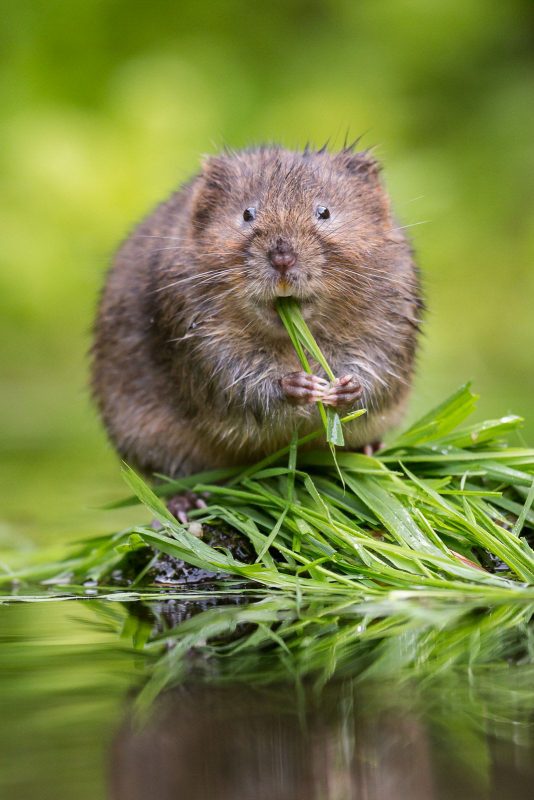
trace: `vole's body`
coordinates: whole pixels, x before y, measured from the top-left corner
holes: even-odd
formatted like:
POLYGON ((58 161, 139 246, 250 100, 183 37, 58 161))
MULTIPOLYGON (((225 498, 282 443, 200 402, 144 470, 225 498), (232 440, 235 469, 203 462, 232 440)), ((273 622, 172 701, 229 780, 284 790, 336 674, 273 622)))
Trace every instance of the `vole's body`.
POLYGON ((302 433, 322 427, 314 399, 327 389, 317 381, 311 388, 297 376, 300 365, 273 306, 278 295, 291 293, 300 300, 305 318, 336 375, 351 375, 364 392, 330 394, 331 404, 368 408, 368 414, 345 428, 346 445, 353 449, 380 438, 401 417, 411 380, 420 308, 419 284, 409 245, 390 215, 387 196, 379 181, 377 164, 362 153, 292 152, 277 148, 263 148, 207 159, 201 174, 159 206, 125 241, 108 276, 95 327, 92 388, 110 437, 122 457, 145 471, 177 475, 217 466, 252 462, 287 443, 297 422, 302 433))

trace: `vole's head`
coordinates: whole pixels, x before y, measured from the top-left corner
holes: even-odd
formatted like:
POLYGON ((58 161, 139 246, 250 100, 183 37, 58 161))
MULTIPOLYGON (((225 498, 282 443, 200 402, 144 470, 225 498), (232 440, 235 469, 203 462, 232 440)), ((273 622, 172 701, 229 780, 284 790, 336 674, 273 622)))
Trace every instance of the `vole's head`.
POLYGON ((262 148, 208 158, 196 183, 192 211, 194 249, 200 272, 212 274, 211 292, 216 285, 219 293, 257 319, 272 319, 276 297, 292 295, 300 300, 304 312, 309 315, 334 313, 336 305, 351 303, 355 307, 372 304, 375 293, 379 296, 388 268, 388 253, 402 242, 390 218, 388 198, 380 183, 377 163, 366 154, 346 149, 334 154, 324 151, 292 152, 277 148, 262 148))

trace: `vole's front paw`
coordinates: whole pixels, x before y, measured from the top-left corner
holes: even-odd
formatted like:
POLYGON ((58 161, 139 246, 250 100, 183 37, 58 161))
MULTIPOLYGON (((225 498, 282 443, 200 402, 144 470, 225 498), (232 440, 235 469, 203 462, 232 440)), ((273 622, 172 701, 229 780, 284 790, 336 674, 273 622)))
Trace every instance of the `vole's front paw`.
POLYGON ((323 403, 334 407, 351 406, 359 399, 363 392, 363 388, 358 382, 353 375, 347 374, 342 377, 337 379, 327 390, 321 398, 323 403))
POLYGON ((309 404, 322 400, 325 392, 328 388, 328 382, 322 378, 302 371, 289 374, 280 379, 280 385, 285 396, 291 403, 300 405, 309 404))

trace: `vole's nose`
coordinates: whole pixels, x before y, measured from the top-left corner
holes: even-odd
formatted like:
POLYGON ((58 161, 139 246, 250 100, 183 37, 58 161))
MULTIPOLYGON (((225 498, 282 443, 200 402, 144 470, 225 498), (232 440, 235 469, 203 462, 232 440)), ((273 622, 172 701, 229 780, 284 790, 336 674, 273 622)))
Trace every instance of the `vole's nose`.
POLYGON ((280 238, 277 242, 275 247, 269 251, 268 255, 272 266, 282 275, 289 271, 297 262, 297 256, 290 244, 280 238))

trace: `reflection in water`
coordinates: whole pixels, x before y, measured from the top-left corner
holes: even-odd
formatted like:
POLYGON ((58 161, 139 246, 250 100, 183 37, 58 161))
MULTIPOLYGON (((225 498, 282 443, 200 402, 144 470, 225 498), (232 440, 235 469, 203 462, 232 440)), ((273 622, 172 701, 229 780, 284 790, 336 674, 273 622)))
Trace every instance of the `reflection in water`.
POLYGON ((428 609, 402 626, 402 614, 387 616, 385 607, 369 609, 364 624, 355 608, 323 605, 302 606, 296 616, 283 598, 212 608, 212 597, 190 617, 191 605, 121 605, 117 602, 51 603, 0 607, 0 796, 15 800, 105 800, 148 798, 310 800, 450 800, 522 800, 531 797, 534 777, 534 670, 528 607, 504 607, 460 615, 439 612, 428 625, 428 609), (332 670, 337 647, 336 681, 315 680, 314 673, 322 666, 332 670))
MULTIPOLYGON (((533 607, 523 604, 484 608, 465 603, 455 609, 451 603, 424 609, 400 602, 362 607, 345 602, 301 604, 296 614, 290 598, 270 597, 248 604, 207 607, 179 604, 152 605, 154 627, 147 642, 168 646, 149 668, 151 679, 136 700, 136 710, 149 711, 149 721, 140 727, 134 712, 117 737, 113 752, 112 800, 143 798, 153 791, 163 800, 172 797, 271 800, 353 800, 431 800, 441 798, 530 798, 534 768, 532 730, 534 703, 534 674, 529 625, 533 607), (189 675, 189 681, 158 695, 160 689, 189 675), (325 670, 345 677, 325 682, 325 670)), ((140 627, 129 627, 138 636, 140 627)))
MULTIPOLYGON (((152 796, 164 800, 186 796, 190 800, 357 800, 431 800, 439 798, 492 798, 521 800, 532 797, 533 751, 489 738, 482 754, 491 761, 491 782, 487 781, 479 764, 468 765, 463 761, 461 750, 466 744, 460 737, 453 748, 440 739, 440 726, 426 713, 400 713, 389 708, 393 687, 355 694, 350 684, 332 688, 304 714, 299 712, 298 695, 289 691, 258 691, 244 687, 211 688, 200 686, 178 688, 160 697, 150 722, 140 729, 132 720, 124 726, 113 748, 111 788, 112 800, 140 800, 152 796), (522 756, 522 768, 516 761, 522 756)), ((491 709, 481 709, 481 713, 491 713, 491 709)))

